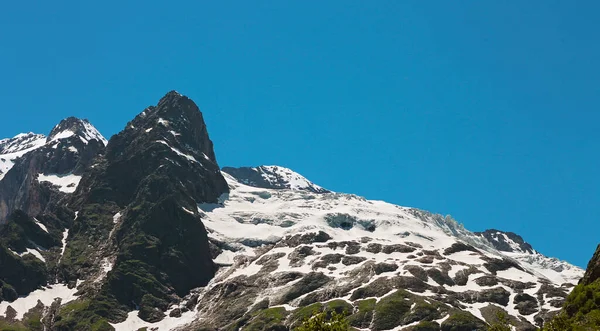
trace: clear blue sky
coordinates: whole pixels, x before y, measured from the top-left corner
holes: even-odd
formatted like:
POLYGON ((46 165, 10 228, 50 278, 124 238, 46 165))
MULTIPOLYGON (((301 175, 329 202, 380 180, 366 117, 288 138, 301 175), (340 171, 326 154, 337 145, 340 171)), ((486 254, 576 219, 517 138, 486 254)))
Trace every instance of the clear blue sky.
POLYGON ((47 133, 60 119, 72 115, 89 119, 108 137, 123 128, 128 120, 173 88, 195 100, 204 113, 220 164, 233 166, 271 164, 286 165, 327 188, 455 216, 472 231, 494 228, 517 232, 542 252, 585 267, 600 239, 600 155, 600 63, 600 3, 596 1, 459 1, 341 1, 133 1, 12 1, 4 4, 0 13, 0 136, 8 137, 24 131, 47 133))

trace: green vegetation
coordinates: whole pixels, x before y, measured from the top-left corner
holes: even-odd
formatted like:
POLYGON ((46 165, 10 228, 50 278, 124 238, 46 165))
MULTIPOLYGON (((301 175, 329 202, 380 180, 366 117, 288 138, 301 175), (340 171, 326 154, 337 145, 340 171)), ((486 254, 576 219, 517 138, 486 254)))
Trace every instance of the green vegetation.
POLYGON ((61 307, 55 321, 54 329, 58 331, 76 330, 87 331, 113 331, 114 329, 108 322, 106 319, 94 312, 97 310, 97 303, 89 300, 78 300, 67 304, 61 307))
POLYGON ((4 320, 0 320, 0 330, 7 331, 41 331, 45 329, 41 322, 41 313, 38 312, 33 314, 28 314, 24 317, 22 321, 9 322, 4 320))
POLYGON ((542 331, 585 331, 600 330, 600 279, 597 280, 589 284, 580 284, 576 286, 568 297, 563 308, 564 310, 543 326, 542 331))
POLYGON ((303 321, 319 313, 323 310, 323 305, 320 303, 315 303, 310 305, 296 309, 292 314, 291 319, 292 322, 296 322, 303 321))
POLYGON ((482 321, 478 319, 469 312, 459 311, 451 314, 449 318, 442 323, 441 328, 442 331, 448 331, 471 330, 487 330, 487 324, 482 321))
POLYGON ((287 315, 287 311, 282 307, 278 307, 274 308, 270 308, 254 313, 249 323, 240 329, 243 331, 258 331, 267 330, 283 323, 287 315))
POLYGON ((411 331, 438 331, 440 330, 440 326, 437 322, 429 321, 422 321, 411 329, 411 331))
POLYGON ((491 323, 490 327, 487 331, 510 331, 512 330, 510 324, 509 318, 506 313, 502 312, 498 312, 496 317, 496 321, 492 323, 491 323))
POLYGON ((411 295, 407 292, 403 290, 397 290, 396 292, 383 298, 376 304, 373 325, 373 330, 384 330, 391 329, 400 325, 401 325, 404 320, 406 315, 411 311, 411 301, 406 299, 410 299, 411 295))
POLYGON ((342 314, 338 314, 334 310, 330 315, 326 312, 317 313, 317 314, 305 320, 300 326, 295 329, 295 331, 349 331, 349 324, 342 314))
POLYGON ((355 304, 357 307, 357 311, 347 318, 351 326, 358 328, 367 328, 370 326, 373 316, 376 304, 376 299, 367 299, 365 300, 356 301, 355 304))

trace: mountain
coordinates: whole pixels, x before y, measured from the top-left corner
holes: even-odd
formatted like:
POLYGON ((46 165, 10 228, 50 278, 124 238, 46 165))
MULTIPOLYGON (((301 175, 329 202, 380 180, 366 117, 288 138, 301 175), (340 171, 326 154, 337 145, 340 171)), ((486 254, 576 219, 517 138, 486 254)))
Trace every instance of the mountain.
POLYGON ((20 134, 12 138, 4 139, 0 140, 0 180, 4 177, 9 170, 14 166, 14 162, 21 156, 44 145, 46 141, 46 137, 43 135, 31 133, 20 134))
POLYGON ((0 181, 0 209, 4 224, 0 225, 0 329, 63 330, 290 330, 315 311, 345 311, 352 326, 358 330, 485 330, 500 310, 506 312, 517 330, 533 330, 558 311, 584 271, 563 261, 542 255, 516 234, 494 230, 472 233, 449 216, 443 216, 416 209, 327 190, 290 169, 278 166, 219 167, 202 113, 191 99, 171 90, 154 106, 147 107, 107 142, 88 121, 68 118, 55 127, 47 138, 29 134, 2 141, 7 153, 22 153, 10 159, 12 167, 0 181))
POLYGON ((66 195, 74 192, 84 172, 88 169, 93 158, 103 151, 107 140, 86 120, 82 120, 71 117, 62 121, 53 129, 48 137, 41 135, 32 134, 18 135, 14 138, 5 140, 0 145, 0 160, 5 160, 2 167, 7 170, 1 175, 0 186, 0 224, 6 221, 7 217, 14 211, 21 210, 32 216, 36 216, 45 211, 49 204, 56 202, 66 195))
POLYGON ((309 181, 303 176, 287 168, 276 166, 261 166, 257 167, 243 167, 239 168, 225 167, 222 170, 239 181, 247 185, 261 188, 276 189, 288 189, 303 190, 315 193, 329 193, 331 192, 309 181))

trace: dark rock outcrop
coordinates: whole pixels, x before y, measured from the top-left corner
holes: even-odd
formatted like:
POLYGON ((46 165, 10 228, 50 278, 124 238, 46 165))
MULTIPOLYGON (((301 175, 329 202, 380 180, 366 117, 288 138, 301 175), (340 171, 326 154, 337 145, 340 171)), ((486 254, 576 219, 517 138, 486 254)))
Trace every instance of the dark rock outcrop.
POLYGON ((203 117, 195 103, 188 98, 173 91, 163 97, 156 106, 149 107, 128 124, 124 130, 111 138, 105 152, 85 174, 80 185, 87 189, 78 191, 70 198, 69 207, 79 212, 70 231, 66 253, 61 265, 68 279, 75 279, 94 270, 95 266, 108 254, 116 257, 116 261, 97 300, 111 302, 113 306, 108 314, 109 319, 118 319, 125 311, 141 306, 148 321, 161 319, 167 303, 187 295, 191 289, 206 285, 216 272, 216 266, 213 262, 206 230, 196 210, 198 204, 217 204, 220 198, 228 193, 228 186, 219 169, 203 117), (79 256, 88 256, 84 262, 79 256), (91 266, 90 261, 97 261, 91 266))
POLYGON ((524 253, 535 254, 536 252, 530 244, 524 241, 524 239, 519 235, 515 233, 511 232, 507 232, 494 229, 489 229, 483 232, 475 232, 474 234, 478 235, 486 239, 497 249, 501 251, 519 253, 524 253))
POLYGON ((221 170, 247 185, 261 188, 272 189, 295 189, 315 193, 328 193, 331 192, 310 182, 300 175, 286 168, 275 166, 260 166, 258 167, 243 167, 237 168, 229 167, 225 167, 221 170))

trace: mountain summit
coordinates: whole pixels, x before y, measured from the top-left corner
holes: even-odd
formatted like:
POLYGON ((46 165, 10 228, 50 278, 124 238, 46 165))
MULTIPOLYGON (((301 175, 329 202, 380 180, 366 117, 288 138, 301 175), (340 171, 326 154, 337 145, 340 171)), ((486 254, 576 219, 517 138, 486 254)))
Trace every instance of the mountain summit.
POLYGON ((106 140, 87 120, 82 120, 72 117, 68 117, 55 126, 48 137, 31 133, 18 135, 14 138, 0 141, 1 152, 6 154, 0 155, 0 165, 4 172, 0 173, 0 225, 13 211, 21 210, 33 216, 43 213, 51 203, 57 203, 65 193, 69 194, 74 192, 83 172, 89 167, 93 159, 103 151, 106 140))
POLYGON ((347 311, 350 324, 358 330, 484 330, 499 312, 505 312, 517 331, 533 330, 558 311, 584 270, 537 252, 518 235, 497 230, 473 234, 451 217, 327 190, 290 169, 278 166, 264 166, 220 169, 202 113, 191 99, 171 90, 153 106, 147 107, 107 142, 88 121, 66 118, 46 137, 28 134, 0 141, 0 151, 13 155, 4 163, 11 166, 0 181, 0 239, 0 328, 45 330, 291 330, 316 311, 347 311))
POLYGON ((243 167, 239 168, 225 167, 222 170, 244 184, 260 188, 277 189, 286 189, 301 190, 316 193, 329 193, 331 192, 311 182, 301 175, 287 168, 276 166, 260 166, 258 167, 243 167))
POLYGON ((55 126, 47 138, 47 142, 55 141, 75 136, 77 137, 86 144, 91 140, 95 140, 99 142, 104 146, 107 146, 107 141, 96 128, 91 125, 88 120, 84 119, 83 120, 73 117, 68 117, 55 126))

